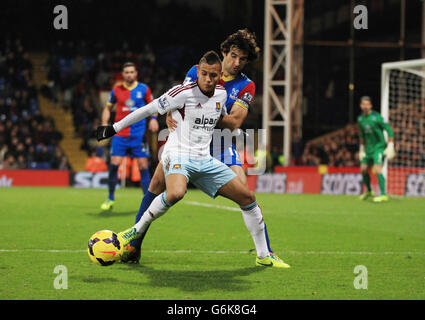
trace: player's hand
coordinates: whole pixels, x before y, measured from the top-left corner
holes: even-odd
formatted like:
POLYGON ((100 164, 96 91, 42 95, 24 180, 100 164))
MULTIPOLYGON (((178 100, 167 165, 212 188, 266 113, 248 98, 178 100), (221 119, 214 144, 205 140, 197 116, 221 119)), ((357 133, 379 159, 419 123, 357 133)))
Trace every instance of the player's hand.
POLYGON ((158 123, 157 119, 153 119, 153 117, 149 122, 149 130, 154 133, 158 131, 159 127, 159 123, 158 123))
POLYGON ((389 142, 386 149, 384 150, 384 154, 387 158, 389 160, 393 159, 395 157, 395 153, 394 144, 393 142, 389 142))
POLYGON ((171 112, 168 112, 166 118, 166 123, 168 128, 170 132, 174 131, 177 127, 177 121, 172 118, 171 112))
POLYGON ((111 137, 116 134, 116 132, 112 125, 108 125, 104 126, 99 126, 96 131, 96 137, 98 141, 100 141, 111 137))
POLYGON ((360 145, 359 154, 359 160, 362 161, 366 156, 364 145, 360 145))

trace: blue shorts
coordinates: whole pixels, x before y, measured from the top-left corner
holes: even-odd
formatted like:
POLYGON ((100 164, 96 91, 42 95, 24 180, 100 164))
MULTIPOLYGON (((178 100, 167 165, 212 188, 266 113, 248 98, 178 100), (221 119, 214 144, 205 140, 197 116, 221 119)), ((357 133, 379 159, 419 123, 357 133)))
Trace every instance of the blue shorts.
POLYGON ((112 156, 118 156, 123 157, 128 155, 132 158, 148 158, 150 155, 149 148, 144 146, 143 141, 143 137, 128 137, 113 136, 111 145, 110 154, 112 156))
POLYGON ((242 166, 242 165, 239 154, 236 150, 233 144, 232 145, 226 146, 220 146, 222 147, 221 152, 216 152, 211 145, 210 150, 210 154, 215 158, 228 166, 237 165, 242 166))
POLYGON ((165 156, 162 161, 165 177, 166 177, 170 174, 181 174, 185 176, 187 180, 194 184, 197 188, 201 190, 211 197, 215 198, 219 189, 227 183, 237 176, 230 168, 223 163, 212 157, 204 158, 200 160, 184 157, 174 156, 165 156))

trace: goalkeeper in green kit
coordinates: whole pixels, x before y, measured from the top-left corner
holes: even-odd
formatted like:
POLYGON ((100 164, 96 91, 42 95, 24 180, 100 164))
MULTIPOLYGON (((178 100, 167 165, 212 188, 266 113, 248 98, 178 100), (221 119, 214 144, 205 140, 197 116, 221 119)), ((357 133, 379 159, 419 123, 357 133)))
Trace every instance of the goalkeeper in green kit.
POLYGON ((388 201, 388 197, 386 193, 386 183, 385 178, 382 172, 384 163, 385 157, 390 160, 395 157, 394 142, 394 132, 388 123, 384 121, 383 117, 377 112, 372 110, 372 103, 370 97, 364 95, 360 100, 360 106, 362 113, 358 118, 360 144, 359 157, 361 164, 362 182, 366 187, 366 192, 360 196, 360 200, 365 200, 370 197, 374 197, 372 201, 379 202, 388 201), (377 174, 381 195, 375 197, 371 185, 369 171, 372 167, 372 172, 377 174), (383 131, 386 131, 388 135, 388 144, 386 141, 383 131))

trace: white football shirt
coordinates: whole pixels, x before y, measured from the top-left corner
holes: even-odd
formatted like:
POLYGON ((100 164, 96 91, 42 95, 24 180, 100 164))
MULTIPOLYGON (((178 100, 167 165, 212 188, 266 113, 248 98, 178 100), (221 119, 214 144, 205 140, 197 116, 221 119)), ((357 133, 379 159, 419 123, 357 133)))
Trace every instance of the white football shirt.
POLYGON ((174 87, 157 99, 159 105, 158 112, 164 114, 168 111, 172 111, 172 118, 177 121, 177 126, 175 130, 170 133, 167 141, 163 150, 162 157, 169 155, 193 158, 204 158, 210 156, 210 144, 215 127, 221 115, 226 114, 226 110, 225 103, 227 99, 227 93, 224 87, 220 85, 216 86, 214 93, 211 97, 206 96, 199 88, 197 82, 179 85, 174 87))

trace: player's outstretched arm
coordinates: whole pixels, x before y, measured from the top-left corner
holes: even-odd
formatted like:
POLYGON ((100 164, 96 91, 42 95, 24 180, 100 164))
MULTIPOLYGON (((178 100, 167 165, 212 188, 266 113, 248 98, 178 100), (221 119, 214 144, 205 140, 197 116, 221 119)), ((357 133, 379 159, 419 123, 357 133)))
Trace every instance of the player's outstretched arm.
POLYGON ((158 112, 158 104, 155 99, 154 101, 143 107, 131 113, 125 117, 120 121, 115 123, 112 125, 107 125, 99 126, 96 131, 96 137, 98 141, 100 141, 111 137, 123 129, 133 124, 158 112))
POLYGON ((154 114, 158 113, 162 115, 170 111, 178 109, 183 107, 186 97, 184 93, 184 87, 181 85, 174 87, 157 99, 131 113, 118 122, 115 123, 111 126, 101 126, 97 128, 96 135, 98 141, 112 137, 116 133, 129 126, 137 122, 154 114))

